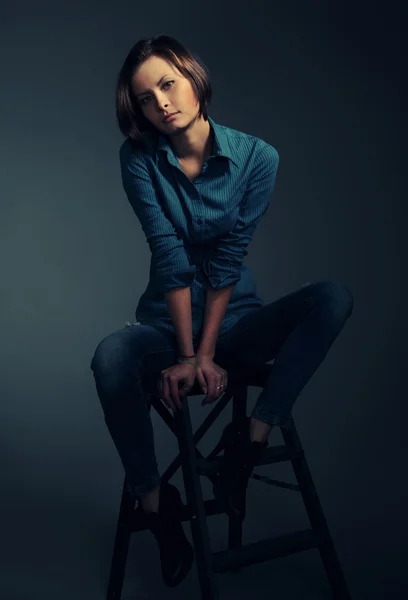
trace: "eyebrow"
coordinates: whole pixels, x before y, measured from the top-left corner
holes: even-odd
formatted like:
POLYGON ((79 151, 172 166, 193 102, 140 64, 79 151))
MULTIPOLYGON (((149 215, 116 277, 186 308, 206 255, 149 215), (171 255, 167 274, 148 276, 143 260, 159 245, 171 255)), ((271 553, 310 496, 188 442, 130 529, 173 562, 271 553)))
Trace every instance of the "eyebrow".
MULTIPOLYGON (((150 90, 147 90, 138 94, 136 94, 136 97, 143 95, 153 90, 148 89, 150 90)), ((157 83, 156 85, 158 86, 162 80, 166 75, 168 75, 170 74, 166 74, 164 75, 163 75, 157 83)))

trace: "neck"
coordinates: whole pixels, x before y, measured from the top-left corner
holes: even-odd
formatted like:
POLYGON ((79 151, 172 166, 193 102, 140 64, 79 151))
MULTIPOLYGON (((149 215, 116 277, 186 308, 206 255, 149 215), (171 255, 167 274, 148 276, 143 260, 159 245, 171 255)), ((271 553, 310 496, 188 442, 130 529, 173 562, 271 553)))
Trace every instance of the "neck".
POLYGON ((170 138, 171 143, 178 160, 203 162, 211 153, 213 141, 213 135, 209 121, 204 121, 201 117, 200 121, 195 121, 189 128, 170 138))

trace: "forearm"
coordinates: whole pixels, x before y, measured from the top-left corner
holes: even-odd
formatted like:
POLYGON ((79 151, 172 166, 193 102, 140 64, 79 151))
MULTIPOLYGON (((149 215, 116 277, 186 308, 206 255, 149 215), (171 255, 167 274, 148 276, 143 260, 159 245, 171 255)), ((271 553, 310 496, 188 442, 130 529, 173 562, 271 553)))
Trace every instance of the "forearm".
POLYGON ((175 288, 164 295, 174 327, 178 345, 178 350, 179 354, 190 356, 194 354, 192 330, 191 292, 189 287, 175 288))
POLYGON ((203 327, 200 344, 197 355, 214 357, 217 338, 221 324, 223 320, 235 283, 218 290, 214 290, 211 286, 207 287, 203 327))

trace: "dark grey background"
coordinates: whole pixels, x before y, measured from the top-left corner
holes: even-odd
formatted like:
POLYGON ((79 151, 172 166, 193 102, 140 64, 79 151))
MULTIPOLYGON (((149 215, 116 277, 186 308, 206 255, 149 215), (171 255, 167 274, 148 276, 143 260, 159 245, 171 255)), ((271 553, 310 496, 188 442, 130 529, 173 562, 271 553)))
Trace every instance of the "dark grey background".
MULTIPOLYGON (((215 90, 210 112, 215 121, 260 137, 279 149, 280 163, 273 203, 254 236, 246 262, 256 276, 259 292, 268 303, 312 280, 334 279, 348 285, 354 296, 354 313, 321 366, 300 396, 293 412, 353 599, 398 599, 406 593, 407 530, 406 441, 406 318, 405 219, 406 133, 401 83, 404 63, 402 3, 300 2, 138 2, 116 1, 15 3, 3 11, 1 25, 1 207, 0 350, 1 390, 1 493, 0 596, 6 600, 104 598, 124 472, 105 425, 89 365, 97 342, 134 318, 134 307, 148 280, 149 248, 121 186, 118 153, 122 138, 114 118, 114 90, 117 73, 130 48, 139 38, 164 33, 178 37, 208 65, 215 90)), ((310 551, 245 569, 242 574, 217 576, 223 599, 236 598, 312 599, 331 598, 318 551, 310 551)), ((308 526, 307 516, 297 494, 250 481, 246 542, 308 526)), ((133 535, 123 598, 199 598, 195 568, 180 587, 169 591, 160 580, 157 548, 149 533, 133 535)), ((164 470, 177 445, 166 426, 154 415, 159 465, 164 470)), ((214 551, 226 545, 227 520, 219 515, 208 520, 214 551)), ((294 481, 290 467, 268 466, 259 471, 294 481)), ((209 449, 230 416, 226 413, 201 448, 209 449)), ((208 412, 191 398, 195 424, 208 412)), ((280 431, 274 430, 269 442, 281 443, 280 431)), ((259 391, 252 388, 250 407, 259 391)))

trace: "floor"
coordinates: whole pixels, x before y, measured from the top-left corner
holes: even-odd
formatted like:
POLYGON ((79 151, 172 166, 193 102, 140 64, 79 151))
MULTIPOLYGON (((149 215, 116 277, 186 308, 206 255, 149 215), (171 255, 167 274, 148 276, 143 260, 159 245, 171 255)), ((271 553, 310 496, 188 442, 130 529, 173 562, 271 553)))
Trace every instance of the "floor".
MULTIPOLYGON (((103 500, 95 489, 95 496, 80 504, 74 492, 71 498, 68 490, 58 490, 58 503, 53 496, 33 495, 29 504, 17 488, 12 507, 0 506, 3 517, 2 530, 0 585, 0 596, 6 600, 29 600, 38 598, 54 600, 105 600, 117 516, 119 495, 114 502, 108 497, 103 500)), ((323 600, 332 598, 317 549, 303 552, 246 568, 239 573, 216 575, 220 600, 266 598, 276 600, 323 600)), ((363 531, 338 531, 333 525, 332 532, 348 583, 353 600, 400 600, 408 595, 408 588, 402 577, 406 567, 403 554, 393 554, 385 548, 379 553, 374 552, 372 546, 363 542, 367 537, 363 531)), ((130 547, 122 600, 163 599, 200 599, 196 570, 192 569, 185 581, 178 588, 168 589, 161 581, 156 543, 150 533, 146 531, 133 534, 130 547)), ((225 549, 226 529, 226 518, 222 515, 212 516, 209 524, 213 550, 225 549)), ((245 524, 244 541, 253 541, 274 533, 266 528, 253 511, 252 522, 245 524)), ((186 533, 190 537, 189 528, 186 524, 186 533)), ((277 530, 276 535, 283 533, 277 530)))

